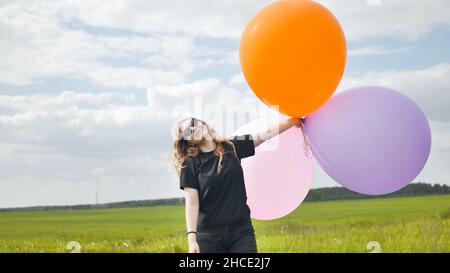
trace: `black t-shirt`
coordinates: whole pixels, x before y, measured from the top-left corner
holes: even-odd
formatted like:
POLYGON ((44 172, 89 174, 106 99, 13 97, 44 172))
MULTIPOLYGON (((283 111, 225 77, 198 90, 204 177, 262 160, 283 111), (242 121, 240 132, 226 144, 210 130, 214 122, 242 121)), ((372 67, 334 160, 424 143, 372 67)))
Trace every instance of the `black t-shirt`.
POLYGON ((198 221, 197 225, 198 229, 206 228, 224 224, 232 223, 249 218, 250 218, 250 209, 247 204, 247 198, 244 180, 243 170, 241 164, 240 159, 255 155, 255 150, 252 135, 248 134, 233 137, 228 139, 234 144, 237 156, 233 152, 231 145, 224 143, 224 155, 222 161, 222 168, 219 174, 217 169, 219 160, 219 156, 214 155, 214 150, 210 152, 200 152, 195 156, 187 156, 180 173, 180 190, 189 187, 197 189, 199 193, 199 200, 200 204, 198 221))

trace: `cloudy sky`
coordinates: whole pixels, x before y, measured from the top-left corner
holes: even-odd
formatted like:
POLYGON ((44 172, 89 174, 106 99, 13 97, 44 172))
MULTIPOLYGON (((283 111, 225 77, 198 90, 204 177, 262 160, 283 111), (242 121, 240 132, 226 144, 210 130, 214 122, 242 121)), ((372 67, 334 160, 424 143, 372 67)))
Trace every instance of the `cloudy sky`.
MULTIPOLYGON (((227 105, 261 106, 243 79, 238 60, 239 36, 252 15, 272 1, 232 0, 107 0, 36 0, 24 1, 0 0, 0 207, 94 203, 97 188, 100 202, 173 197, 182 196, 170 158, 173 124, 182 114, 204 112, 207 104, 222 108, 227 105)), ((348 43, 348 57, 346 71, 337 92, 353 87, 372 84, 394 88, 408 95, 424 110, 430 122, 433 139, 431 155, 425 168, 415 181, 449 184, 450 132, 450 2, 446 0, 347 0, 343 1, 319 1, 331 10, 342 24, 348 43)), ((335 186, 334 182, 316 166, 313 187, 335 186)), ((220 118, 204 114, 206 119, 213 121, 220 118)))

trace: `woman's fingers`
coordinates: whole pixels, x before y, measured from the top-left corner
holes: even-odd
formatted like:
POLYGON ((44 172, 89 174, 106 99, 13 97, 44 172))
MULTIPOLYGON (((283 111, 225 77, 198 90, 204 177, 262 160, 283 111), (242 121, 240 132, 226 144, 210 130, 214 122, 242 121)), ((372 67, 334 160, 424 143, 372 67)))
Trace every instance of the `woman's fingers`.
POLYGON ((303 127, 304 123, 303 122, 303 118, 299 118, 298 126, 296 127, 300 127, 298 128, 303 127))

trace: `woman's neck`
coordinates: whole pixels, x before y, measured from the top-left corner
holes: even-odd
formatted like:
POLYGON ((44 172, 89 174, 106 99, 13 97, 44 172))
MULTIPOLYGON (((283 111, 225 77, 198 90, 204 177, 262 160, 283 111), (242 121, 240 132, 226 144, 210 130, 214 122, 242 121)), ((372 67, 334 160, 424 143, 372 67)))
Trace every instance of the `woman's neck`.
POLYGON ((199 144, 199 148, 201 152, 208 152, 213 151, 216 147, 216 145, 214 141, 210 140, 204 140, 199 144))

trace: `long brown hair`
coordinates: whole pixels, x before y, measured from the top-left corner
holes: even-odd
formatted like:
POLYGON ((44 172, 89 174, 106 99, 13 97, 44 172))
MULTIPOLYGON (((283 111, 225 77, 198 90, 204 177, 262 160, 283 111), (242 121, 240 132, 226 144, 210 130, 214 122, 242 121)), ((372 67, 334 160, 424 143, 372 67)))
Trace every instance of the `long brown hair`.
MULTIPOLYGON (((178 122, 176 128, 176 137, 173 144, 172 159, 173 163, 178 175, 179 175, 185 161, 188 156, 193 156, 198 155, 199 151, 198 145, 189 145, 187 141, 182 137, 182 133, 181 126, 183 122, 192 118, 193 117, 186 117, 178 122)), ((215 155, 219 156, 218 171, 220 173, 222 167, 221 164, 223 159, 224 151, 224 144, 229 144, 232 148, 235 155, 236 155, 236 151, 233 142, 218 135, 212 127, 203 120, 197 119, 204 125, 205 125, 214 142, 216 145, 214 152, 215 155)))

